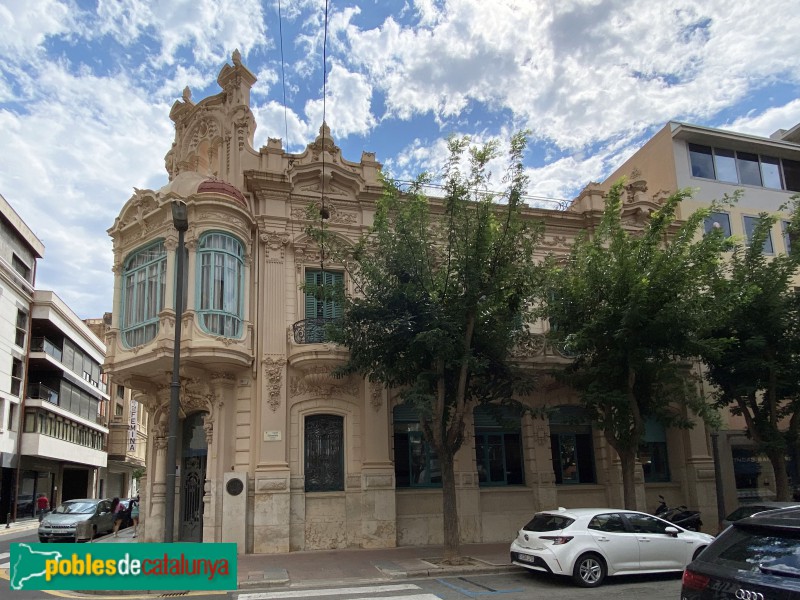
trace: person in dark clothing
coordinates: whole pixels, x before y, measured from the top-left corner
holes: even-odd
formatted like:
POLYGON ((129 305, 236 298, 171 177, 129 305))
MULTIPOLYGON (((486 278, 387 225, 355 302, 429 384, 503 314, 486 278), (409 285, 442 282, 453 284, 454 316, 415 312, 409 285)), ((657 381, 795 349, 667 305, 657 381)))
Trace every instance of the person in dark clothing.
POLYGON ((40 523, 44 516, 49 510, 49 501, 47 497, 44 493, 39 493, 37 500, 37 511, 40 523))

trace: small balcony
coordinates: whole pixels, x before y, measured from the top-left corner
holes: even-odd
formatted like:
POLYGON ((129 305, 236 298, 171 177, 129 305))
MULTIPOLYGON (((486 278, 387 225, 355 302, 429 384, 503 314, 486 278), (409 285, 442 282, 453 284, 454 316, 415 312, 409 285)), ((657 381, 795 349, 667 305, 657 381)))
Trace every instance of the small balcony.
POLYGON ((328 343, 327 327, 338 321, 334 319, 319 318, 303 319, 293 324, 293 339, 296 344, 321 344, 328 343))
POLYGON ((30 399, 35 399, 44 400, 53 404, 58 405, 59 403, 59 393, 43 384, 39 383, 33 383, 28 385, 27 392, 27 397, 30 399))
POLYGON ((289 345, 289 365, 298 368, 303 371, 319 369, 331 369, 345 364, 349 355, 348 349, 330 342, 327 332, 327 327, 335 322, 335 319, 313 318, 299 321, 292 325, 291 343, 289 345))
POLYGON ((31 352, 44 352, 59 362, 62 362, 62 350, 54 343, 44 337, 33 337, 31 340, 31 346, 30 348, 31 352))

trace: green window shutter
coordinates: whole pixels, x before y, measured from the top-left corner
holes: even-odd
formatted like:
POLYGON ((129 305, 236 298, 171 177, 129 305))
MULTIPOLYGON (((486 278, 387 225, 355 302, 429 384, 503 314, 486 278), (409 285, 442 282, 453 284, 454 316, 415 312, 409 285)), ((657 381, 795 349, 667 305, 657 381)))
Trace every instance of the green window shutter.
MULTIPOLYGON (((305 300, 305 319, 313 319, 317 318, 317 301, 313 292, 306 291, 305 300)), ((312 286, 317 284, 317 271, 306 271, 305 278, 306 276, 306 286, 312 286)))

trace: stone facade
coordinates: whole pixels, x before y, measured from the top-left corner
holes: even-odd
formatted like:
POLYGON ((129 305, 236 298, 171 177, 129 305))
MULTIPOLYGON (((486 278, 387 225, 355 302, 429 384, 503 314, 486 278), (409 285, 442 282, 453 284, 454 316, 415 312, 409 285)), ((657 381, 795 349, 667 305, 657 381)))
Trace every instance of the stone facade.
MULTIPOLYGON (((346 351, 317 337, 302 286, 310 274, 343 272, 304 232, 323 204, 329 214, 325 227, 345 240, 353 240, 372 224, 376 200, 381 193, 380 166, 373 153, 363 152, 359 163, 345 159, 324 123, 315 141, 300 154, 288 154, 276 138, 257 150, 252 147, 255 122, 248 100, 255 78, 234 52, 233 65, 225 65, 217 78, 222 92, 194 104, 188 88, 171 109, 176 135, 165 161, 171 182, 160 190, 136 190, 109 231, 114 243, 115 294, 106 368, 115 381, 135 390, 148 415, 147 477, 141 483, 144 541, 163 540, 167 419, 175 327, 181 326, 180 415, 175 539, 238 542, 242 551, 260 553, 351 547, 371 548, 442 543, 441 492, 436 486, 410 488, 398 482, 397 395, 360 378, 334 379, 330 371, 345 361, 346 351), (178 237, 172 223, 171 204, 176 199, 187 203, 189 226, 186 236, 186 301, 181 322, 176 324, 175 290, 178 237), (225 243, 225 277, 234 274, 241 297, 212 307, 207 301, 218 290, 208 274, 225 243), (311 458, 314 444, 336 449, 342 462, 319 474, 311 458), (128 306, 153 292, 155 300, 137 317, 128 306), (317 479, 328 480, 340 472, 340 484, 320 492, 317 479), (155 266, 136 280, 135 270, 152 259, 155 266)), ((455 457, 462 541, 508 541, 534 510, 556 506, 620 505, 622 497, 619 463, 596 430, 586 434, 595 471, 592 482, 575 485, 556 484, 550 423, 524 416, 513 433, 521 449, 521 480, 515 485, 479 486, 475 439, 469 439, 455 457)), ((714 506, 713 468, 701 426, 692 432, 667 431, 671 481, 640 486, 640 509, 654 508, 656 494, 705 510, 714 506)), ((566 253, 574 236, 597 223, 602 209, 602 190, 589 186, 567 210, 529 209, 527 216, 545 221, 544 252, 566 253)), ((569 359, 549 344, 542 329, 516 357, 539 367, 566 364, 569 359)), ((625 208, 625 221, 635 228, 659 202, 634 186, 625 208)), ((546 381, 528 401, 551 406, 576 404, 574 391, 546 381)), ((228 286, 226 299, 237 295, 228 286)))

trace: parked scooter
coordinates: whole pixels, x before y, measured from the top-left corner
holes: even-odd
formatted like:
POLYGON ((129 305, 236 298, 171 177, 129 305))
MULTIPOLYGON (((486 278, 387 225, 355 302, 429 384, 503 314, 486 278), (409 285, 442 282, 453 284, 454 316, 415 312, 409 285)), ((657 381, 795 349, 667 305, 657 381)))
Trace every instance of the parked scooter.
POLYGON ((701 531, 702 523, 699 511, 688 510, 685 505, 672 508, 668 507, 663 496, 659 495, 659 504, 654 513, 654 515, 671 522, 685 529, 693 531, 701 531))

